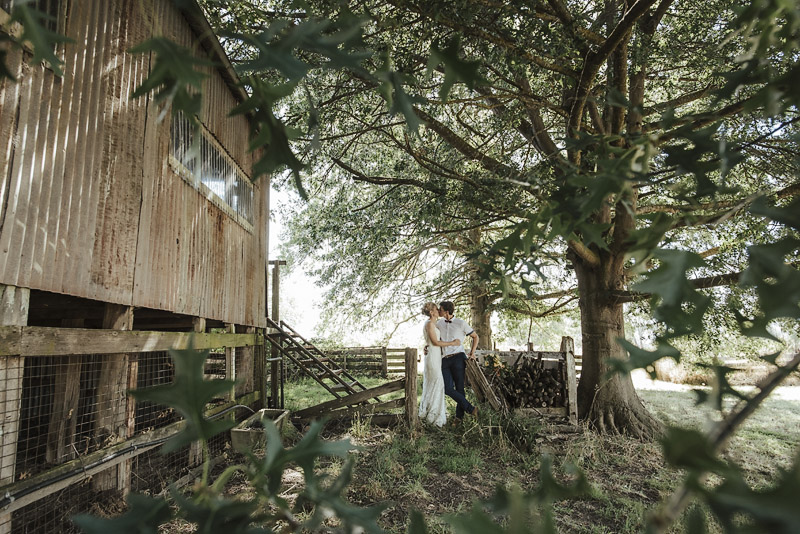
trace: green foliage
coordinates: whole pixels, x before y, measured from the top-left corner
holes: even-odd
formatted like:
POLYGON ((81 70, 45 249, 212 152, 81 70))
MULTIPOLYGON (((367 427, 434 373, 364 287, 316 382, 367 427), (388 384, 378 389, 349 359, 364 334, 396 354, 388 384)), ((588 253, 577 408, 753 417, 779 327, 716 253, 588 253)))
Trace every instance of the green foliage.
MULTIPOLYGON (((57 44, 72 42, 72 40, 49 29, 48 22, 52 21, 52 17, 30 5, 30 0, 15 2, 10 14, 10 18, 0 34, 0 42, 8 42, 14 47, 22 49, 27 45, 33 52, 32 63, 44 62, 48 64, 58 76, 63 76, 62 68, 63 62, 55 53, 55 48, 57 44), (19 25, 22 31, 18 37, 14 31, 15 25, 19 25)), ((0 51, 0 80, 4 78, 15 80, 13 73, 9 70, 6 63, 7 49, 0 51)))
POLYGON ((123 514, 114 518, 102 518, 89 515, 78 515, 73 518, 73 522, 87 534, 106 534, 110 532, 116 532, 122 534, 158 534, 159 526, 169 521, 174 517, 169 504, 166 500, 133 493, 127 495, 128 510, 123 514))
POLYGON ((203 80, 209 76, 200 69, 215 65, 211 61, 198 57, 190 50, 164 37, 153 37, 132 48, 130 52, 136 54, 152 54, 151 66, 148 76, 133 92, 132 97, 141 97, 153 92, 155 104, 161 108, 158 120, 162 120, 170 109, 174 115, 180 112, 195 125, 199 125, 197 117, 201 110, 203 80))
POLYGON ((173 451, 185 445, 198 441, 205 442, 212 437, 233 427, 236 422, 228 420, 212 421, 203 416, 206 405, 215 398, 232 390, 235 382, 224 380, 206 380, 204 376, 204 365, 210 351, 197 351, 190 349, 169 351, 175 366, 175 379, 173 383, 129 392, 139 400, 145 400, 173 407, 187 420, 187 425, 164 445, 165 452, 173 451))

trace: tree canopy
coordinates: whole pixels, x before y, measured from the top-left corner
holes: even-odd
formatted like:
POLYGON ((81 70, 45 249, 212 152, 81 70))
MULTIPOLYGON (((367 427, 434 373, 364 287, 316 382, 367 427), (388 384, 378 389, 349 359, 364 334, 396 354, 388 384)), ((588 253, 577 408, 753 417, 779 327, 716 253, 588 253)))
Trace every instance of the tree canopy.
MULTIPOLYGON (((318 17, 361 21, 360 47, 373 53, 361 65, 370 74, 322 67, 306 73, 294 98, 284 99, 283 120, 306 132, 295 139, 306 163, 305 189, 319 193, 296 226, 299 243, 315 245, 336 288, 374 289, 391 280, 406 282, 426 251, 455 254, 465 271, 482 274, 471 304, 483 296, 493 303, 522 289, 532 298, 568 294, 571 285, 577 289, 582 317, 584 368, 580 386, 580 413, 599 427, 647 436, 655 426, 624 375, 608 378, 610 368, 648 366, 661 356, 680 357, 670 340, 701 331, 711 302, 708 287, 738 282, 747 262, 746 247, 779 239, 787 232, 749 208, 760 197, 782 206, 796 198, 797 114, 786 91, 770 81, 791 74, 795 55, 778 53, 779 39, 762 47, 754 60, 753 41, 765 35, 738 30, 745 17, 726 2, 662 1, 526 2, 308 2, 300 12, 293 3, 272 2, 269 16, 296 30, 318 17), (665 324, 654 353, 624 342, 623 303, 652 296, 654 317, 665 324), (542 282, 555 271, 568 283, 558 293, 542 282)), ((250 23, 232 9, 217 10, 217 24, 233 37, 250 23)), ((265 54, 240 38, 243 72, 250 72, 265 54)), ((745 293, 729 299, 740 315, 758 308, 745 293)), ((315 66, 331 64, 323 54, 303 50, 297 56, 315 66)), ((459 286, 447 273, 460 265, 451 263, 433 280, 459 286)), ((340 291, 344 299, 357 293, 340 291)))

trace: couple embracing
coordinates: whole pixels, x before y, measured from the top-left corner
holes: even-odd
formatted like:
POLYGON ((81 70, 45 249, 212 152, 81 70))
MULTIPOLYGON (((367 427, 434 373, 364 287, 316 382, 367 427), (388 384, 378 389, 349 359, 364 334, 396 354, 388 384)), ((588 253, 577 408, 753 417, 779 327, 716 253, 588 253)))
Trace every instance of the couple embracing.
POLYGON ((473 358, 478 341, 478 336, 466 322, 454 317, 454 304, 449 301, 443 301, 438 306, 432 302, 425 303, 421 312, 430 318, 424 323, 425 359, 423 385, 419 411, 419 415, 423 420, 440 427, 446 423, 447 415, 445 395, 451 397, 457 404, 455 424, 460 422, 465 413, 474 416, 478 415, 478 408, 472 405, 465 397, 464 390, 467 357, 462 342, 467 336, 472 338, 469 358, 473 358))

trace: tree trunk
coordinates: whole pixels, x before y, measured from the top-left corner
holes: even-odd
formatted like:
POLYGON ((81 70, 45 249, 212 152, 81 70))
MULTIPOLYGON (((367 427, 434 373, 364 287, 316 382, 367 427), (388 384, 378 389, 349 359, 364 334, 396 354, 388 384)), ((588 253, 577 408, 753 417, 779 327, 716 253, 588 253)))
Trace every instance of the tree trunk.
POLYGON ((492 332, 490 320, 491 314, 490 310, 491 300, 485 287, 481 284, 471 286, 471 325, 479 337, 478 348, 489 350, 492 348, 492 332))
MULTIPOLYGON (((490 295, 487 284, 480 274, 480 266, 477 259, 475 264, 471 265, 469 272, 470 289, 470 323, 479 337, 477 349, 492 350, 491 309, 493 299, 490 295)), ((467 232, 467 240, 469 253, 480 249, 482 240, 481 229, 476 227, 467 232)))
POLYGON ((608 273, 608 266, 614 264, 603 258, 600 266, 592 267, 573 257, 577 277, 580 299, 583 360, 580 381, 578 387, 578 406, 579 418, 586 421, 600 432, 621 433, 644 439, 656 438, 662 431, 662 424, 648 412, 635 390, 630 375, 615 374, 607 378, 609 359, 624 359, 628 356, 616 340, 624 337, 623 306, 608 298, 608 291, 617 285, 622 278, 622 273, 608 273))

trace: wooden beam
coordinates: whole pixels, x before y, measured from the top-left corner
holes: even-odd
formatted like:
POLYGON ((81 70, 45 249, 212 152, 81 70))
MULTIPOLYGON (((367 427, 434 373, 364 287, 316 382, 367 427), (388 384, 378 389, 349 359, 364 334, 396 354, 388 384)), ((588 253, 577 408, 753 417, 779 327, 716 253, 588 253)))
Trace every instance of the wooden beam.
POLYGON ((405 351, 405 417, 408 424, 411 429, 415 429, 419 422, 417 392, 417 349, 408 347, 405 351))
POLYGON ((191 340, 195 349, 251 346, 259 343, 258 336, 254 334, 201 333, 142 331, 119 331, 104 329, 80 329, 22 326, 0 326, 0 356, 59 356, 71 354, 93 354, 153 352, 189 348, 191 340))
MULTIPOLYGON (((17 353, 10 351, 6 357, 0 357, 0 485, 14 481, 19 428, 20 409, 24 371, 24 357, 17 353)), ((13 328, 27 324, 30 295, 30 289, 12 286, 0 285, 0 328, 9 325, 13 328)), ((11 514, 1 513, 0 518, 0 534, 12 532, 11 514)))
MULTIPOLYGON (((353 407, 334 410, 320 414, 319 417, 324 417, 333 420, 338 420, 352 418, 358 415, 365 416, 369 416, 377 412, 390 409, 402 408, 405 404, 405 398, 401 398, 379 403, 374 403, 353 407)), ((302 421, 308 421, 314 417, 305 417, 301 418, 297 417, 302 421)))
POLYGON ((325 412, 346 406, 352 405, 367 401, 372 398, 388 393, 404 389, 406 378, 393 381, 385 384, 353 394, 326 402, 295 412, 294 416, 301 419, 310 418, 321 415, 325 412))

